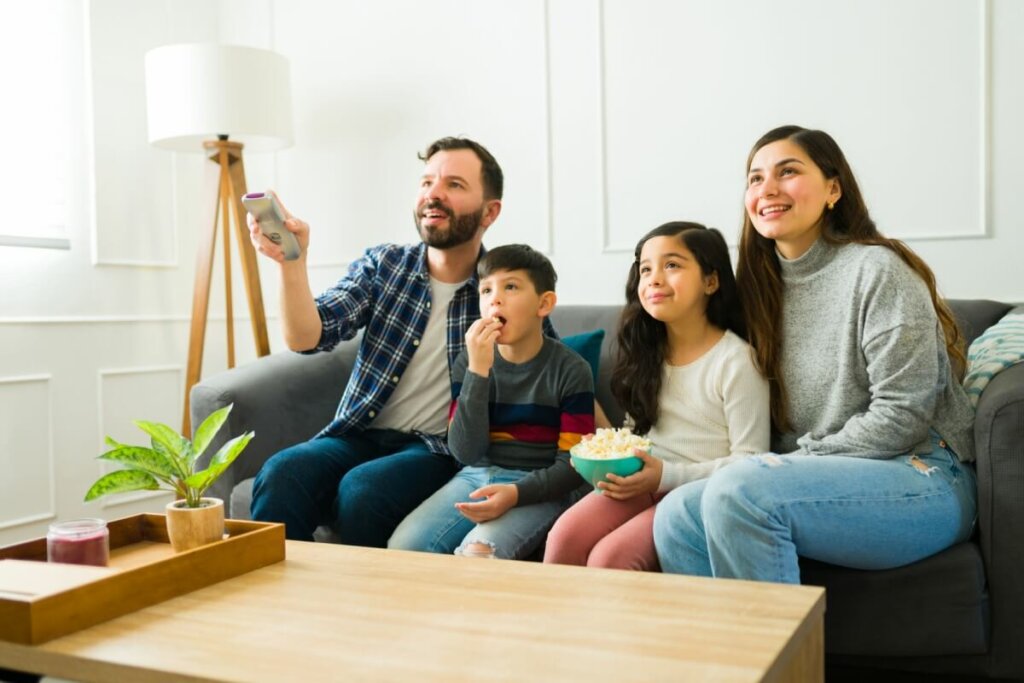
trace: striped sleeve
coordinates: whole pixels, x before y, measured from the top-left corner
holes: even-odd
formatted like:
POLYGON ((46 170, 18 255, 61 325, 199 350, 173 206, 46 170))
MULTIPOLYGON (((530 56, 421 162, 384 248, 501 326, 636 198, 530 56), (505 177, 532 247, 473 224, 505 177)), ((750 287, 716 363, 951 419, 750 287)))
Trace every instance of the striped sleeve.
POLYGON ((567 350, 573 357, 560 361, 558 451, 552 466, 532 471, 516 483, 519 496, 517 505, 522 506, 540 502, 556 500, 582 485, 583 480, 570 464, 568 450, 586 434, 594 431, 594 402, 593 379, 589 366, 582 358, 567 350))
POLYGON ((581 440, 584 435, 593 433, 595 429, 594 414, 594 395, 592 391, 584 391, 567 396, 562 403, 560 421, 560 431, 558 441, 558 450, 567 451, 581 440))

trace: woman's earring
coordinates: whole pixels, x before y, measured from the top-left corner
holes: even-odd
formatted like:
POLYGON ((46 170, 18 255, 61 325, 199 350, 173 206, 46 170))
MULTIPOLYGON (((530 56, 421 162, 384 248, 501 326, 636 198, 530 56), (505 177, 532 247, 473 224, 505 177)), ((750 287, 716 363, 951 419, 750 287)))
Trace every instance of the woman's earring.
POLYGON ((828 201, 827 203, 827 207, 829 210, 833 210, 835 203, 834 201, 828 201))

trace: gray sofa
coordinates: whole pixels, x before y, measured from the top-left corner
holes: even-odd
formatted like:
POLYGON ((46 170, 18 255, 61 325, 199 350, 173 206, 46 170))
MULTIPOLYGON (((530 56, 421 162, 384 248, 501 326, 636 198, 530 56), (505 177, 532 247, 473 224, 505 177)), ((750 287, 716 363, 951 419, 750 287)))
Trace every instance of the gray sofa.
MULTIPOLYGON (((915 564, 890 571, 864 572, 808 561, 802 562, 803 582, 827 587, 826 646, 830 665, 850 666, 1024 679, 1024 363, 996 375, 981 396, 975 424, 980 519, 973 539, 915 564)), ((193 426, 218 407, 235 403, 227 428, 218 436, 209 453, 230 436, 252 428, 258 434, 244 453, 209 492, 230 502, 230 517, 248 519, 252 479, 266 459, 282 448, 313 436, 331 420, 355 358, 355 342, 348 342, 329 353, 307 356, 284 351, 206 379, 192 388, 191 399, 193 426)), ((552 320, 562 336, 602 328, 606 331, 596 395, 613 423, 621 423, 622 413, 608 391, 619 306, 559 306, 552 320)), ((1013 308, 992 300, 950 301, 969 342, 1013 308)))

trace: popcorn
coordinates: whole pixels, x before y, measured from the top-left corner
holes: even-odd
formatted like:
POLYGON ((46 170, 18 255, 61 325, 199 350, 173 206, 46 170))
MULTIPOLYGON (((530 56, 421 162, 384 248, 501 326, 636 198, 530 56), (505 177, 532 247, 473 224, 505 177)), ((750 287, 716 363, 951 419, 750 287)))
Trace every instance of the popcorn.
POLYGON ((571 454, 576 457, 597 460, 621 458, 632 455, 634 447, 649 452, 652 445, 651 439, 633 434, 629 428, 617 429, 599 428, 593 436, 580 442, 571 449, 571 454))

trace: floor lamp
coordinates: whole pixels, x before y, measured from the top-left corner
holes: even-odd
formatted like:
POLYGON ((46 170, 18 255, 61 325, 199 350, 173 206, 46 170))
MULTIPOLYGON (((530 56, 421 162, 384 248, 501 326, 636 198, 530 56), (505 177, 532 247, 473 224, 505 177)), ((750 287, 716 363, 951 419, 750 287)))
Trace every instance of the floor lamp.
POLYGON ((251 151, 274 151, 292 144, 289 72, 287 59, 271 51, 253 48, 210 44, 186 44, 159 47, 145 54, 149 142, 157 147, 184 152, 204 152, 207 159, 203 200, 204 220, 197 252, 184 400, 183 434, 191 435, 190 390, 200 380, 218 226, 222 232, 228 368, 235 366, 230 235, 235 233, 257 356, 270 353, 256 253, 250 242, 241 197, 247 192, 242 152, 245 146, 251 151))

